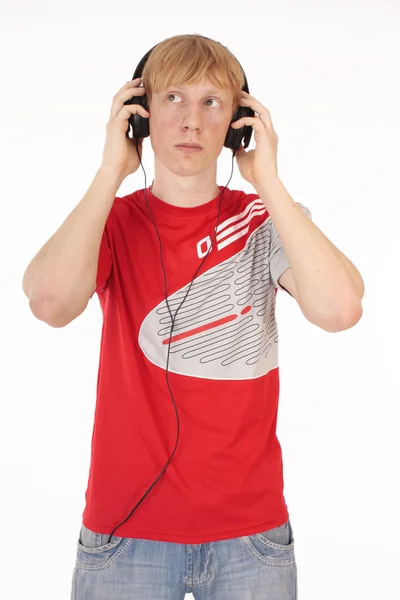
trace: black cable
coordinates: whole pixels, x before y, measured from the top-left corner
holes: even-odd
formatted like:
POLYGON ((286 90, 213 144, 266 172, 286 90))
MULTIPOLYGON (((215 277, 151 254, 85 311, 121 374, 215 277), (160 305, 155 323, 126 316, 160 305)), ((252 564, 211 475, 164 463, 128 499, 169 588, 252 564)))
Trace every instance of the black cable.
POLYGON ((237 150, 232 150, 232 168, 231 175, 226 185, 221 194, 219 204, 217 224, 215 228, 214 238, 203 260, 195 273, 184 298, 178 307, 173 318, 169 305, 167 296, 166 273, 164 267, 162 256, 162 248, 161 239, 151 211, 148 202, 147 191, 146 174, 140 156, 138 148, 138 140, 134 138, 136 148, 140 163, 144 172, 145 180, 145 186, 146 204, 158 236, 160 247, 160 260, 164 275, 164 284, 165 298, 172 324, 171 327, 168 346, 166 369, 166 377, 167 385, 173 401, 177 418, 178 426, 178 433, 176 443, 172 454, 157 478, 148 489, 126 518, 113 529, 109 537, 108 542, 109 544, 115 531, 128 520, 136 509, 141 503, 163 474, 170 463, 175 453, 179 438, 179 415, 169 382, 168 375, 168 369, 170 349, 173 328, 177 314, 188 294, 195 279, 197 274, 203 265, 213 246, 219 222, 222 197, 233 175, 234 159, 237 150))

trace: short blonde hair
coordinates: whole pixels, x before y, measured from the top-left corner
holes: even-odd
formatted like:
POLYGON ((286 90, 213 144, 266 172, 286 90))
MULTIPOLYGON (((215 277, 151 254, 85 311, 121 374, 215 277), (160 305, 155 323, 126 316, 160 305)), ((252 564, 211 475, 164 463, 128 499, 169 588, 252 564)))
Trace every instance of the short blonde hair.
POLYGON ((162 41, 153 49, 145 64, 142 74, 142 84, 146 91, 149 105, 153 93, 157 93, 172 85, 188 85, 199 82, 204 79, 208 79, 218 87, 231 89, 233 96, 233 111, 238 107, 241 96, 241 92, 245 81, 244 72, 238 61, 228 49, 219 42, 205 37, 199 34, 186 34, 173 36, 162 41))

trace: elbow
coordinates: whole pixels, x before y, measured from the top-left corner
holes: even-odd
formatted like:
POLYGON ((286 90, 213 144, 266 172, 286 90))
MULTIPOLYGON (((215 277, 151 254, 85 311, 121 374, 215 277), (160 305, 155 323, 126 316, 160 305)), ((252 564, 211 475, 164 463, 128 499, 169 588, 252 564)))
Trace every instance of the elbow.
POLYGON ((363 314, 363 309, 361 301, 353 307, 349 309, 342 313, 340 321, 341 321, 341 327, 338 331, 343 331, 351 328, 355 326, 360 320, 363 314))
POLYGON ((54 303, 52 299, 48 297, 39 300, 37 299, 35 300, 29 299, 29 306, 32 313, 37 319, 47 324, 52 327, 58 328, 63 327, 68 324, 67 320, 62 318, 61 313, 54 310, 54 303))
POLYGON ((360 321, 363 311, 361 300, 348 304, 339 310, 332 312, 313 311, 311 315, 306 313, 303 311, 304 316, 313 324, 328 332, 333 333, 344 331, 353 327, 360 321))
POLYGON ((85 309, 87 305, 87 302, 83 305, 73 308, 67 305, 57 305, 52 297, 46 297, 38 300, 29 301, 30 310, 37 319, 42 321, 54 328, 61 328, 67 325, 81 314, 85 309))

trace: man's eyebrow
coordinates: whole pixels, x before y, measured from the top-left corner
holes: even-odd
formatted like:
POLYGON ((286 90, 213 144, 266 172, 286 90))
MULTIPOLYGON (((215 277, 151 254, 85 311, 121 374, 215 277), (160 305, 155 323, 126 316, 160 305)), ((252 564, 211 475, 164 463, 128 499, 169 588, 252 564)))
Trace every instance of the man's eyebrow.
MULTIPOLYGON (((202 92, 205 94, 217 93, 222 94, 224 93, 224 89, 210 88, 205 90, 202 92)), ((172 85, 168 87, 171 88, 175 87, 177 89, 188 89, 189 86, 181 85, 172 85)))

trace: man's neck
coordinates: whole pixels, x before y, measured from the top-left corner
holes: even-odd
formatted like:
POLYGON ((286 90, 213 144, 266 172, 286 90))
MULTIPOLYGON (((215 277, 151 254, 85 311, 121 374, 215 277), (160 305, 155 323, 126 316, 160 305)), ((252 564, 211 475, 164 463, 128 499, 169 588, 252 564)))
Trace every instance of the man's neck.
POLYGON ((150 190, 153 195, 165 202, 174 206, 189 207, 199 206, 211 201, 219 195, 220 191, 216 182, 212 182, 198 186, 196 185, 195 189, 189 187, 186 189, 179 184, 167 190, 158 185, 156 180, 153 180, 150 190))

